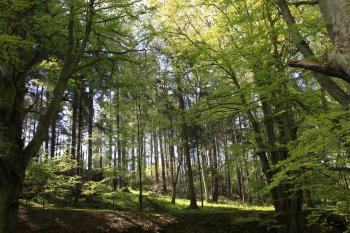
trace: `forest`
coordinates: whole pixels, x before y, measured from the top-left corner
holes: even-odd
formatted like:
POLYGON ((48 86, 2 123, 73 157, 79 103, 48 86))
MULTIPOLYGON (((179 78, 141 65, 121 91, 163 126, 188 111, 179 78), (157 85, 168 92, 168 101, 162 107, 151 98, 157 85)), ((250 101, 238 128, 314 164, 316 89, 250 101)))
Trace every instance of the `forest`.
POLYGON ((350 233, 350 0, 29 0, 0 0, 0 233, 173 233, 350 233))

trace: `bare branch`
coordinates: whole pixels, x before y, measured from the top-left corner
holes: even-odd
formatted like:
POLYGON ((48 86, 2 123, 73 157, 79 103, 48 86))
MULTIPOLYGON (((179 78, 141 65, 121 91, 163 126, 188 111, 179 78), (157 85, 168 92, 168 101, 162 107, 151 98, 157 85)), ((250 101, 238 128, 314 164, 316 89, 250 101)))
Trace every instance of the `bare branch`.
POLYGON ((302 68, 319 73, 320 73, 334 77, 336 77, 348 82, 350 81, 350 77, 343 71, 335 66, 329 63, 324 63, 324 64, 313 61, 309 59, 303 59, 295 61, 291 61, 287 64, 292 67, 302 68))
POLYGON ((317 5, 319 4, 317 0, 311 1, 312 0, 308 1, 302 1, 292 2, 288 2, 289 5, 292 5, 298 7, 302 5, 310 5, 312 6, 317 5))

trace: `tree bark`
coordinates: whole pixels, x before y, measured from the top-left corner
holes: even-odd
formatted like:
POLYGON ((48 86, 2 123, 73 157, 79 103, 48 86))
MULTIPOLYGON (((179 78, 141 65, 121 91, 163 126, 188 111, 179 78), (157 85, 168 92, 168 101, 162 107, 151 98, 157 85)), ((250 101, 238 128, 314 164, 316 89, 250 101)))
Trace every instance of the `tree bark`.
POLYGON ((167 193, 166 177, 165 164, 165 158, 163 144, 163 138, 161 132, 159 130, 159 138, 160 150, 161 162, 161 166, 162 182, 162 191, 163 193, 167 193))
POLYGON ((154 142, 153 140, 154 146, 154 155, 155 171, 155 179, 156 183, 159 183, 159 159, 158 144, 158 140, 157 131, 155 131, 153 135, 154 142))
POLYGON ((219 194, 219 185, 218 166, 218 158, 217 149, 216 140, 214 137, 212 144, 213 151, 212 156, 212 181, 213 179, 212 186, 212 201, 214 202, 218 202, 219 194))
POLYGON ((92 147, 93 147, 92 142, 93 144, 93 126, 94 112, 94 108, 93 103, 94 95, 93 91, 90 86, 90 91, 88 95, 88 135, 88 170, 91 171, 92 169, 93 150, 92 147))
POLYGON ((71 157, 72 159, 76 159, 76 149, 77 125, 77 118, 78 114, 79 98, 78 93, 75 91, 73 95, 72 112, 72 123, 71 136, 72 134, 71 143, 71 157))
MULTIPOLYGON (((184 150, 184 154, 186 163, 187 171, 188 184, 190 199, 190 203, 189 208, 192 209, 198 209, 198 207, 196 201, 196 197, 194 185, 193 175, 191 161, 191 155, 189 145, 188 129, 187 127, 186 120, 185 116, 182 116, 181 133, 182 143, 182 147, 184 150)), ((185 114, 185 103, 182 95, 179 95, 179 105, 181 110, 183 111, 182 114, 185 114)))
POLYGON ((347 0, 320 0, 320 6, 321 12, 325 21, 330 37, 334 43, 334 47, 332 52, 328 58, 328 62, 332 64, 336 69, 340 69, 341 73, 345 73, 348 77, 347 82, 350 83, 350 27, 349 29, 350 21, 350 2, 347 0))
MULTIPOLYGON (((295 20, 291 13, 286 0, 278 0, 277 4, 281 10, 282 16, 288 27, 291 38, 298 49, 302 53, 305 58, 312 59, 314 58, 314 54, 312 50, 305 40, 301 35, 297 28, 295 20)), ((322 88, 328 92, 332 98, 339 102, 343 107, 348 108, 350 104, 350 97, 345 91, 341 89, 339 85, 332 80, 327 75, 320 73, 314 73, 315 78, 322 88)), ((321 0, 319 5, 324 6, 320 8, 325 10, 323 10, 325 19, 328 23, 327 28, 330 33, 329 27, 333 28, 332 27, 333 21, 337 16, 331 16, 328 8, 329 4, 336 6, 337 10, 340 5, 345 9, 339 11, 340 15, 342 15, 349 9, 349 4, 347 0, 321 0), (331 18, 332 22, 328 22, 331 18), (339 6, 339 2, 342 2, 339 6)), ((339 57, 335 55, 331 60, 334 64, 335 67, 339 66, 343 68, 345 72, 349 75, 346 71, 342 66, 343 62, 337 62, 345 57, 341 55, 339 57)), ((348 20, 348 16, 344 17, 348 20)), ((345 30, 348 30, 348 26, 347 26, 345 30)), ((336 11, 334 14, 339 14, 336 11)), ((348 62, 347 64, 349 68, 350 67, 348 62)), ((336 51, 334 54, 338 54, 336 51)), ((332 35, 332 31, 330 34, 332 35)))
POLYGON ((181 149, 183 148, 179 147, 178 148, 178 160, 179 160, 177 168, 175 177, 172 183, 172 194, 171 203, 174 204, 175 204, 177 191, 177 185, 179 177, 180 171, 182 164, 183 158, 183 154, 181 149))
POLYGON ((26 79, 27 71, 42 60, 35 49, 28 52, 29 59, 24 59, 25 56, 18 57, 19 61, 25 65, 19 69, 11 65, 1 62, 0 69, 0 91, 3 95, 0 95, 0 193, 0 233, 16 233, 16 219, 18 208, 18 196, 21 190, 24 178, 25 171, 30 160, 37 154, 48 135, 48 130, 59 109, 64 92, 69 80, 75 71, 85 50, 92 27, 94 0, 90 0, 87 7, 85 34, 75 51, 73 52, 74 42, 74 14, 71 9, 68 19, 68 41, 62 68, 56 85, 54 89, 52 98, 45 113, 40 117, 37 130, 32 140, 25 147, 22 139, 23 123, 25 115, 24 98, 26 91, 26 79))
POLYGON ((51 129, 50 146, 50 156, 52 160, 55 156, 56 148, 56 121, 57 117, 55 117, 55 120, 54 118, 51 125, 51 129))

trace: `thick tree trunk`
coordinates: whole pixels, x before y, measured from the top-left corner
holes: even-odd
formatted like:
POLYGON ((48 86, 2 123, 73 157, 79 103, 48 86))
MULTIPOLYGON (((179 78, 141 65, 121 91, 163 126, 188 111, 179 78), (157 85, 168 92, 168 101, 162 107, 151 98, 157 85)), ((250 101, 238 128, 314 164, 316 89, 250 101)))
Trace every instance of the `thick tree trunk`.
MULTIPOLYGON (((188 129, 185 121, 185 117, 182 117, 181 133, 182 143, 182 148, 184 149, 184 153, 187 170, 188 186, 190 198, 190 203, 189 208, 192 209, 197 209, 198 207, 196 201, 196 197, 194 185, 193 175, 191 161, 191 155, 190 151, 189 142, 188 129)), ((185 103, 182 95, 179 96, 179 101, 180 109, 185 112, 185 103)))
MULTIPOLYGON (((26 51, 16 58, 23 67, 16 67, 1 61, 0 67, 1 71, 0 80, 0 117, 0 233, 16 233, 15 225, 18 208, 18 198, 24 178, 26 168, 30 160, 37 154, 48 135, 48 130, 59 109, 62 97, 69 80, 75 71, 78 65, 86 47, 92 27, 94 0, 90 0, 87 7, 87 18, 84 36, 78 45, 77 49, 73 52, 74 45, 75 41, 73 33, 74 29, 74 11, 70 11, 68 23, 68 42, 63 64, 58 81, 54 89, 52 99, 48 105, 47 110, 40 118, 36 133, 32 139, 25 148, 22 138, 22 128, 25 115, 24 106, 24 97, 27 91, 26 84, 26 71, 31 69, 35 65, 40 62, 43 58, 33 46, 33 50, 26 51), (29 54, 24 53, 29 52, 29 54)), ((32 11, 28 13, 32 16, 32 11)), ((22 32, 26 34, 26 29, 22 32)))
POLYGON ((291 193, 286 185, 281 185, 273 191, 276 198, 274 201, 274 205, 277 213, 277 218, 279 222, 285 227, 280 230, 281 233, 304 233, 304 215, 302 206, 303 204, 303 194, 301 190, 296 193, 291 193))
MULTIPOLYGON (((11 182, 7 182, 1 185, 0 192, 0 232, 9 233, 17 233, 16 228, 17 216, 19 204, 18 200, 20 192, 21 192, 24 175, 19 176, 21 177, 12 177, 11 182)), ((11 172, 13 171, 8 171, 11 172)))
POLYGON ((2 126, 0 129, 0 233, 17 233, 16 228, 17 215, 19 204, 18 198, 21 191, 24 178, 25 165, 21 157, 23 154, 21 146, 22 142, 16 140, 11 134, 6 126, 2 126))
POLYGON ((350 83, 350 19, 350 2, 347 0, 319 0, 321 12, 325 20, 328 32, 334 44, 333 53, 329 56, 329 60, 328 62, 332 63, 334 67, 340 68, 341 71, 347 74, 347 82, 350 83))
MULTIPOLYGON (((328 31, 333 41, 337 41, 334 52, 330 56, 329 62, 334 64, 335 67, 339 67, 350 76, 349 64, 350 64, 349 56, 350 52, 349 26, 350 18, 349 20, 350 5, 348 0, 320 0, 321 11, 324 16, 327 26, 328 31), (339 38, 338 40, 334 38, 334 32, 339 33, 339 38), (335 25, 338 25, 338 29, 334 29, 335 25)), ((298 49, 302 53, 304 57, 312 59, 314 58, 314 54, 311 48, 298 30, 295 20, 289 8, 286 0, 277 0, 277 4, 281 10, 282 16, 288 27, 291 38, 298 49)), ((328 92, 332 98, 339 102, 345 108, 349 107, 350 103, 350 96, 335 82, 326 75, 324 74, 315 72, 314 75, 315 78, 322 88, 328 92)))

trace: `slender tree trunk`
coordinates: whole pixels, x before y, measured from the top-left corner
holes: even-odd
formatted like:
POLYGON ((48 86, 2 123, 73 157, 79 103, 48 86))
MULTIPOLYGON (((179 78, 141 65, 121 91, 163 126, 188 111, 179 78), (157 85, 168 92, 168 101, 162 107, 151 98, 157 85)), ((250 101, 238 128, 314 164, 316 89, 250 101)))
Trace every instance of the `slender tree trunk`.
POLYGON ((164 152, 163 143, 163 138, 161 133, 159 130, 159 138, 160 148, 161 164, 162 183, 162 191, 163 193, 167 193, 166 177, 165 164, 164 152))
POLYGON ((52 160, 55 156, 56 148, 56 119, 58 118, 55 118, 52 122, 51 126, 51 130, 50 145, 50 156, 52 160))
POLYGON ((77 151, 76 157, 77 163, 77 174, 80 175, 82 174, 82 168, 81 170, 82 164, 82 153, 81 149, 82 149, 81 143, 82 139, 83 118, 83 112, 82 114, 83 109, 82 102, 82 94, 80 94, 79 97, 79 107, 78 122, 78 126, 77 151))
POLYGON ((93 134, 93 124, 94 112, 94 108, 93 103, 94 95, 92 90, 90 90, 90 92, 88 96, 88 102, 89 100, 88 107, 88 111, 89 109, 88 115, 89 113, 88 120, 88 170, 91 171, 92 169, 92 165, 93 151, 92 146, 93 148, 92 142, 93 144, 93 138, 92 140, 93 134))
POLYGON ((175 149, 173 143, 173 128, 171 128, 170 131, 169 148, 170 165, 171 185, 172 183, 172 194, 174 190, 174 184, 175 180, 174 173, 174 169, 175 153, 175 149))
POLYGON ((158 140, 157 131, 155 131, 153 135, 155 136, 153 136, 154 142, 154 158, 155 162, 154 160, 155 166, 155 177, 156 183, 159 183, 159 162, 158 145, 158 140))
POLYGON ((177 148, 178 154, 178 160, 179 160, 176 172, 176 175, 172 183, 172 196, 171 203, 174 204, 175 204, 176 198, 177 185, 179 177, 181 167, 183 159, 182 147, 178 148, 180 147, 177 148))
POLYGON ((205 155, 205 150, 204 152, 203 149, 200 151, 201 159, 201 168, 203 183, 204 193, 204 197, 207 202, 209 202, 208 188, 207 179, 208 170, 207 167, 205 155))
POLYGON ((227 137, 225 133, 224 143, 225 157, 226 176, 226 177, 227 195, 228 199, 232 199, 232 188, 231 173, 231 169, 229 157, 227 145, 227 137))
POLYGON ((137 125, 137 129, 138 147, 138 166, 139 184, 139 211, 142 211, 143 209, 143 197, 142 190, 143 192, 142 181, 142 158, 143 148, 142 150, 143 144, 143 139, 141 135, 140 125, 141 123, 141 110, 140 99, 138 96, 138 106, 137 125))
POLYGON ((213 155, 212 153, 213 158, 212 159, 213 163, 212 174, 213 180, 213 184, 212 201, 214 202, 218 202, 219 192, 219 184, 218 167, 218 158, 216 141, 214 138, 213 143, 213 155))
POLYGON ((135 152, 135 148, 134 141, 135 143, 135 138, 133 138, 133 143, 131 159, 131 165, 132 175, 132 179, 135 180, 136 178, 136 165, 135 152))
POLYGON ((154 178, 153 169, 153 134, 151 134, 150 137, 150 143, 149 141, 150 149, 150 167, 151 169, 150 168, 151 175, 152 180, 154 178))
POLYGON ((200 187, 201 203, 202 208, 204 205, 203 190, 203 185, 202 174, 202 170, 200 158, 200 150, 198 145, 197 147, 196 154, 197 154, 198 166, 198 170, 200 183, 200 187))

